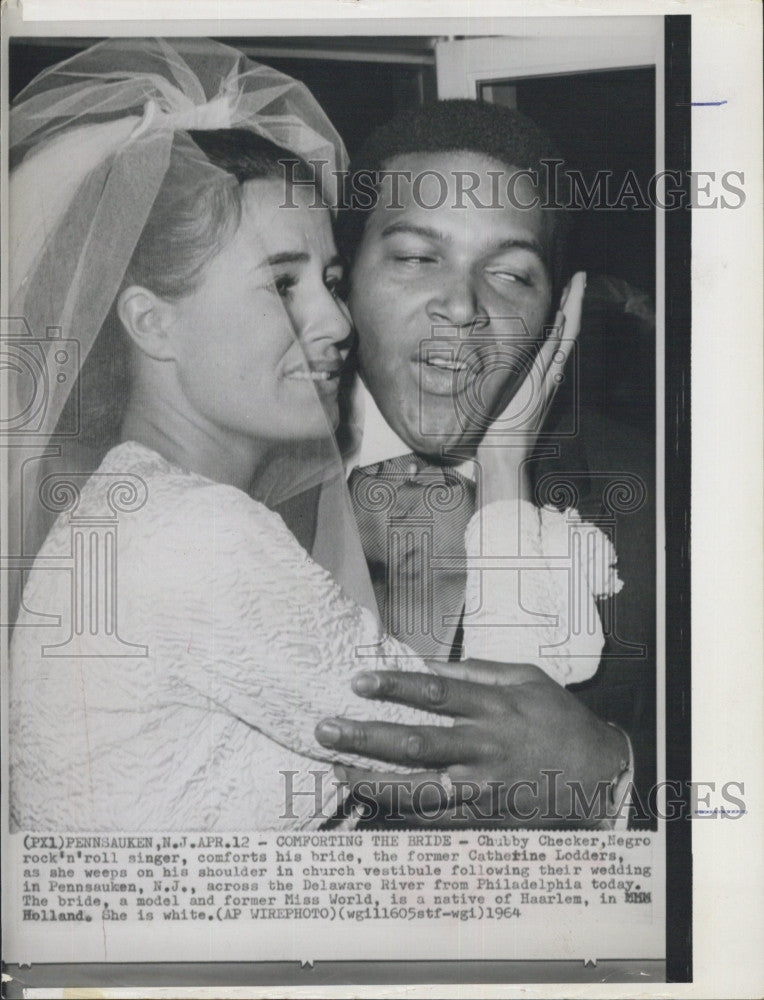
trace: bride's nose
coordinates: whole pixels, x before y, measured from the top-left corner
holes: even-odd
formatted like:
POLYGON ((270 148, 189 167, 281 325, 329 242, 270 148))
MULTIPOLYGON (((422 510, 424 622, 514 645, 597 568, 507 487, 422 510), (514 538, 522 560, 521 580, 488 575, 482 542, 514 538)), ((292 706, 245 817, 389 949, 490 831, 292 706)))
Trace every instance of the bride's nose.
POLYGON ((325 351, 338 350, 345 357, 350 347, 351 341, 352 326, 347 306, 327 289, 319 301, 315 302, 310 316, 306 318, 300 338, 307 353, 314 357, 319 356, 325 351))

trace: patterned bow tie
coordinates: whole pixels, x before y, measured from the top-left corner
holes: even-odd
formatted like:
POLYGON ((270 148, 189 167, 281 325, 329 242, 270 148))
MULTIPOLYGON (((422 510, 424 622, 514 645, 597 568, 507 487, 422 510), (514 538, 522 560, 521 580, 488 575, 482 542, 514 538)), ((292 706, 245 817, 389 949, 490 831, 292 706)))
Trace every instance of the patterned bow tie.
POLYGON ((476 485, 455 470, 430 463, 420 457, 410 454, 354 470, 349 479, 350 493, 382 620, 387 631, 423 656, 445 659, 454 653, 457 632, 464 605, 466 577, 464 536, 467 525, 475 510, 476 485))

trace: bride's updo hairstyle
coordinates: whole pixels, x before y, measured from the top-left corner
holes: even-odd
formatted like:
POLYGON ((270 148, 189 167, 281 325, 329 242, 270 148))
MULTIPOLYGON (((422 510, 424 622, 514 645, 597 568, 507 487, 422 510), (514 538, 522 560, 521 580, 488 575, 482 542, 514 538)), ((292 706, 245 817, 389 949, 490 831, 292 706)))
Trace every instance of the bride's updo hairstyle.
MULTIPOLYGON (((168 300, 179 299, 193 292, 202 280, 207 267, 235 233, 242 217, 242 186, 249 181, 274 179, 283 187, 283 198, 289 202, 291 184, 315 185, 318 205, 322 194, 313 170, 302 159, 249 129, 227 129, 180 132, 174 138, 169 167, 125 273, 122 288, 137 284, 168 300), (223 172, 215 182, 210 182, 210 164, 223 172), (198 150, 196 156, 189 155, 190 140, 198 150)), ((117 442, 129 391, 130 367, 129 341, 116 314, 116 300, 80 373, 81 429, 80 444, 99 458, 117 442)), ((66 407, 61 419, 70 419, 66 407)))

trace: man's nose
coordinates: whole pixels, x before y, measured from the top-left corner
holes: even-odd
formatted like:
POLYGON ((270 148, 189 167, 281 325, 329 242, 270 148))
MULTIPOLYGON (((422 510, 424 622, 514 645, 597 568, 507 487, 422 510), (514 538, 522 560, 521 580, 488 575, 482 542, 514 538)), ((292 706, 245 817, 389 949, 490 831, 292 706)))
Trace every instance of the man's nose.
POLYGON ((469 276, 458 276, 452 275, 445 278, 429 300, 427 308, 429 318, 434 324, 458 327, 483 326, 487 323, 487 317, 481 308, 474 282, 469 276))

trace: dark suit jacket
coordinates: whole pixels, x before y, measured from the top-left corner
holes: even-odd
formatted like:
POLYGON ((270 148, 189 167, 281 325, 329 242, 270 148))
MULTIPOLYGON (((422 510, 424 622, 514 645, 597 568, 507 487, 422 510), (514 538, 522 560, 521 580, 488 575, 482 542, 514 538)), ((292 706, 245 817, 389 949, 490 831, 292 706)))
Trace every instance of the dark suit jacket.
POLYGON ((557 455, 536 458, 533 477, 537 502, 550 502, 561 507, 572 501, 584 518, 595 522, 614 539, 623 590, 601 606, 607 644, 596 676, 570 689, 597 715, 622 727, 630 735, 635 755, 635 783, 636 795, 633 824, 639 826, 653 825, 646 814, 649 789, 655 784, 656 748, 656 514, 654 441, 648 427, 626 427, 593 410, 579 409, 572 433, 568 420, 558 421, 565 432, 557 437, 553 423, 550 437, 542 439, 540 449, 556 450, 557 455))

